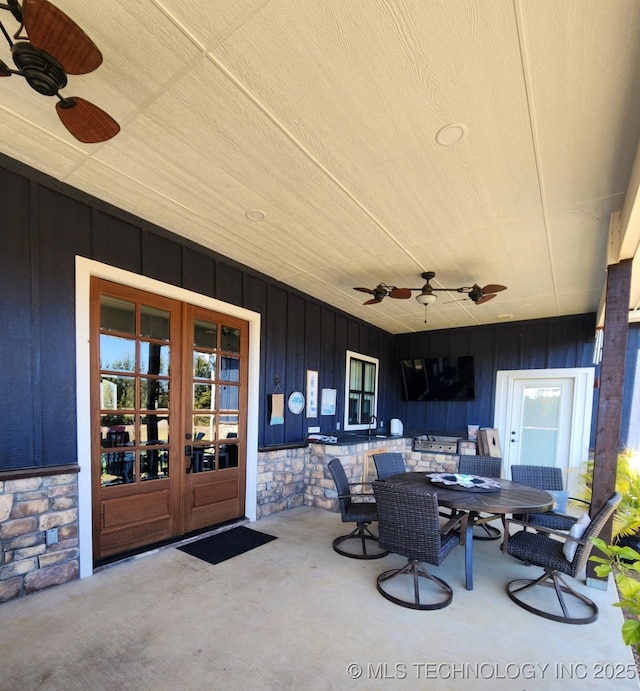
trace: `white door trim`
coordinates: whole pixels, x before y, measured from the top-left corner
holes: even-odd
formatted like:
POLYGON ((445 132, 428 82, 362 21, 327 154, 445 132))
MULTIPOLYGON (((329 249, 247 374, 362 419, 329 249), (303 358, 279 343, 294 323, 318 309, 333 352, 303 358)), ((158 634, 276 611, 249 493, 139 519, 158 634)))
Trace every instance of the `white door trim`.
MULTIPOLYGON (((509 424, 513 402, 514 384, 516 380, 563 379, 574 379, 574 402, 570 434, 568 468, 573 471, 572 477, 577 476, 588 459, 593 403, 593 390, 595 378, 595 369, 591 367, 583 368, 563 368, 497 371, 494 417, 494 427, 498 429, 503 448, 509 443, 509 424)), ((504 467, 505 475, 508 468, 504 467)))
POLYGON ((259 397, 260 330, 261 314, 143 276, 76 255, 76 372, 78 477, 78 513, 80 578, 93 574, 91 473, 90 362, 90 280, 94 276, 205 308, 242 319, 249 323, 249 354, 246 462, 246 486, 245 515, 253 522, 257 517, 257 465, 259 397))

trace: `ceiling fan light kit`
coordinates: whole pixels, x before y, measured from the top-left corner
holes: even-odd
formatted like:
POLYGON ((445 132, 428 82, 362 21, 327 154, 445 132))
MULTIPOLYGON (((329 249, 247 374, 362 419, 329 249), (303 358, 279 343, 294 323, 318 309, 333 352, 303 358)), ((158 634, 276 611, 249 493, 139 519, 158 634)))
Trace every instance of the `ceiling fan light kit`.
POLYGON ((374 289, 359 287, 353 289, 371 294, 374 297, 362 303, 365 305, 376 304, 382 301, 387 296, 398 299, 406 299, 410 297, 413 291, 419 291, 416 297, 417 302, 425 307, 425 324, 426 322, 426 308, 437 301, 436 292, 455 292, 467 294, 462 300, 469 299, 477 305, 483 304, 496 297, 497 293, 506 290, 506 286, 495 284, 488 284, 481 288, 476 282, 471 286, 466 286, 451 288, 436 288, 431 285, 431 281, 435 276, 435 272, 429 271, 420 274, 426 282, 421 288, 399 288, 381 283, 374 289))
POLYGON ((120 131, 119 123, 97 106, 79 97, 63 97, 59 91, 67 85, 67 75, 81 75, 94 71, 102 62, 102 54, 86 33, 58 8, 47 0, 23 0, 22 5, 16 0, 8 0, 6 4, 0 4, 0 9, 9 11, 20 25, 12 38, 0 20, 0 28, 10 47, 13 61, 17 69, 12 69, 4 62, 0 61, 0 77, 15 75, 22 76, 33 89, 44 96, 57 96, 56 111, 62 123, 75 138, 84 143, 96 143, 108 140, 120 131))
POLYGON ((437 300, 437 296, 431 292, 427 293, 420 292, 416 297, 417 302, 422 305, 426 305, 433 304, 437 300))

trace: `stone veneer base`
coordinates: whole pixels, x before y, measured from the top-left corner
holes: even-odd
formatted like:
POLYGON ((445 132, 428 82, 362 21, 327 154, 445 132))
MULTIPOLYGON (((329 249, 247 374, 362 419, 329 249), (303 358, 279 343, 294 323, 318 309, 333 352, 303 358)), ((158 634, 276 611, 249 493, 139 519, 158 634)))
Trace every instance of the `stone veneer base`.
MULTIPOLYGON (((0 603, 21 596, 78 578, 79 574, 78 512, 77 474, 61 474, 0 481, 0 603), (59 543, 46 545, 46 529, 58 527, 59 543)), ((370 455, 376 452, 402 452, 408 471, 453 472, 457 470, 459 456, 437 453, 414 452, 410 438, 387 438, 340 446, 316 444, 296 448, 262 451, 258 453, 257 485, 257 518, 303 505, 338 512, 337 493, 327 467, 329 460, 340 457, 350 482, 369 482, 376 476, 370 455)))
POLYGON ((0 481, 0 603, 18 597, 78 578, 79 574, 78 513, 78 497, 77 474, 61 474, 0 481), (46 531, 52 528, 58 528, 58 543, 46 545, 46 531))

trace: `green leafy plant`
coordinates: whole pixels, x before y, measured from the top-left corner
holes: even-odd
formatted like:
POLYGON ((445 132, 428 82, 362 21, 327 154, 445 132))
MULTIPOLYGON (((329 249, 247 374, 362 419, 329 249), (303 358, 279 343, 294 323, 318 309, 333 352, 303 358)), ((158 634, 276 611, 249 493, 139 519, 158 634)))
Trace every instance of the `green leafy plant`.
POLYGON ((622 635, 625 645, 634 646, 640 655, 640 553, 629 546, 607 545, 601 538, 592 538, 595 547, 606 556, 602 557, 594 555, 590 557, 590 561, 596 563, 595 572, 599 577, 606 578, 613 573, 621 600, 613 605, 625 610, 628 615, 622 626, 622 635))
MULTIPOLYGON (((640 473, 634 462, 636 455, 632 450, 626 450, 618 453, 616 477, 616 490, 622 495, 622 499, 614 514, 612 530, 613 538, 636 535, 640 530, 640 473)), ((593 473, 593 460, 587 462, 585 473, 581 473, 581 498, 591 502, 592 479, 593 473)))

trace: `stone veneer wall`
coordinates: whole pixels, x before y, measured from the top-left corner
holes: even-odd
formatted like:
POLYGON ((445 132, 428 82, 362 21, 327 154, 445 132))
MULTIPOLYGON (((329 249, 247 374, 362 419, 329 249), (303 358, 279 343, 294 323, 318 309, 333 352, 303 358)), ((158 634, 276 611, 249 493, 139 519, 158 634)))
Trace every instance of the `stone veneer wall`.
POLYGON ((369 482, 375 478, 375 470, 369 457, 377 451, 398 452, 403 454, 407 471, 444 472, 456 472, 458 465, 459 456, 454 454, 416 452, 412 450, 412 439, 405 438, 395 439, 388 438, 383 440, 340 446, 314 444, 309 446, 310 452, 305 475, 304 505, 339 512, 336 488, 327 467, 328 461, 335 457, 340 458, 350 483, 369 482))
POLYGON ((303 505, 306 479, 306 469, 309 453, 309 446, 258 452, 257 481, 257 519, 267 515, 303 505))
MULTIPOLYGON (((0 481, 0 603, 18 597, 77 578, 79 574, 78 515, 77 509, 78 493, 76 473, 0 481), (51 528, 59 528, 59 543, 47 545, 45 531, 51 528)), ((455 455, 413 452, 411 438, 380 440, 340 446, 316 444, 301 447, 259 452, 257 474, 257 518, 303 505, 339 512, 334 484, 327 467, 330 458, 340 457, 350 482, 370 481, 376 475, 369 456, 377 451, 400 452, 404 454, 407 471, 456 472, 459 457, 455 455)))
POLYGON ((79 574, 78 515, 77 507, 78 491, 76 474, 60 474, 0 481, 0 603, 18 597, 77 578, 79 574), (47 546, 45 530, 58 527, 58 543, 47 546))

